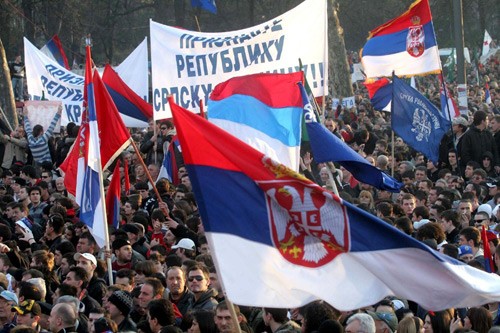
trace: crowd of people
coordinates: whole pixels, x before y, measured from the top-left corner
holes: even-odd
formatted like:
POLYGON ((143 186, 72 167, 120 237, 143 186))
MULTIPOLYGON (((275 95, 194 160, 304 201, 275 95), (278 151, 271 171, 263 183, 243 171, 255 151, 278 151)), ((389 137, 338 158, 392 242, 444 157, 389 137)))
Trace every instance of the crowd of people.
MULTIPOLYGON (((342 313, 320 299, 298 309, 259 308, 233 305, 225 298, 205 234, 188 173, 178 151, 176 176, 173 183, 159 176, 161 162, 175 135, 175 128, 171 121, 150 122, 146 131, 135 130, 132 135, 140 151, 128 149, 121 154, 122 201, 119 227, 110 227, 110 251, 100 248, 86 225, 80 221, 75 198, 65 188, 64 177, 58 169, 74 143, 79 127, 71 123, 58 134, 53 132, 62 112, 60 108, 48 129, 32 123, 24 116, 19 127, 10 132, 4 120, 0 121, 0 154, 1 162, 0 203, 0 333, 25 333, 42 332, 65 333, 140 332, 147 333, 186 332, 193 333, 242 331, 247 333, 278 332, 417 333, 500 332, 500 320, 497 303, 430 312, 410 300, 388 297, 370 307, 342 313), (159 197, 154 192, 148 173, 154 181, 159 197), (125 181, 124 165, 128 170, 129 180, 125 181), (111 273, 105 262, 111 259, 111 273)), ((469 113, 453 120, 453 125, 441 144, 438 164, 430 161, 396 137, 392 156, 390 114, 373 110, 364 87, 356 84, 356 107, 351 109, 326 110, 324 126, 347 143, 370 163, 404 183, 401 193, 393 194, 359 182, 346 170, 337 164, 316 164, 307 145, 302 146, 301 172, 319 184, 330 189, 336 188, 342 198, 379 217, 399 230, 456 259, 483 271, 489 259, 493 261, 493 274, 500 274, 500 177, 500 62, 498 56, 479 68, 478 74, 489 82, 492 104, 486 104, 482 85, 469 86, 469 113), (484 257, 485 242, 489 245, 492 257, 484 257), (484 226, 488 239, 482 239, 480 231, 484 226)), ((427 97, 439 105, 439 82, 434 76, 418 78, 427 97)), ((105 172, 108 179, 115 165, 105 172)), ((105 191, 110 184, 106 178, 105 191)))

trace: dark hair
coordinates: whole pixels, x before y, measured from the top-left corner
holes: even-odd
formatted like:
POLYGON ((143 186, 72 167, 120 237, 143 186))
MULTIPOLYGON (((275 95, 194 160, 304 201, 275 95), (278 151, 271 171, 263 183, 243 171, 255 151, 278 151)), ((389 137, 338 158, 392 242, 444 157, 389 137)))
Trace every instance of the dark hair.
POLYGON ((6 225, 4 224, 0 224, 0 237, 2 237, 2 242, 4 242, 11 239, 12 237, 12 232, 10 228, 6 225))
POLYGON ((440 215, 441 218, 447 220, 447 221, 451 221, 454 227, 458 228, 460 225, 459 217, 459 213, 455 210, 450 209, 450 210, 443 211, 440 215))
POLYGON ((443 253, 443 254, 448 255, 448 256, 458 260, 458 247, 452 244, 444 244, 441 246, 443 253))
POLYGON ((65 223, 63 216, 60 216, 62 215, 56 213, 49 216, 49 218, 47 222, 47 224, 51 226, 56 234, 60 234, 63 232, 65 223))
POLYGON ((479 110, 475 112, 473 116, 473 125, 476 126, 480 125, 482 122, 483 121, 487 119, 487 115, 486 112, 479 110))
POLYGON ((42 299, 42 291, 36 285, 26 281, 22 281, 19 285, 19 297, 24 297, 24 299, 31 299, 37 301, 41 301, 42 299))
POLYGON ((59 296, 63 296, 67 295, 70 296, 77 297, 77 292, 78 294, 77 288, 71 285, 65 284, 63 283, 58 286, 57 289, 59 289, 59 296))
POLYGON ((414 230, 412 222, 408 217, 404 216, 396 219, 394 224, 398 229, 402 230, 405 234, 410 235, 412 235, 414 230))
POLYGON ((315 301, 305 306, 304 310, 305 328, 302 330, 306 333, 311 333, 318 330, 321 324, 325 321, 330 319, 335 320, 339 317, 339 312, 327 303, 323 301, 315 301))
POLYGON ((465 237, 466 240, 468 241, 472 240, 475 247, 478 247, 481 241, 480 234, 479 230, 477 228, 473 227, 467 227, 463 229, 462 229, 459 234, 465 237))
POLYGON ((429 210, 427 207, 423 206, 418 206, 414 208, 413 213, 416 217, 421 217, 424 219, 428 219, 429 217, 429 210))
POLYGON ((213 310, 203 309, 199 309, 192 312, 192 316, 197 322, 199 326, 200 330, 201 333, 215 333, 217 332, 217 328, 214 320, 215 314, 213 310))
POLYGON ((40 186, 31 186, 33 187, 29 187, 28 190, 28 194, 31 194, 31 192, 36 191, 38 191, 41 196, 42 190, 40 186))
POLYGON ((438 222, 430 222, 420 227, 417 231, 416 238, 421 241, 428 239, 432 239, 436 240, 437 244, 439 244, 443 242, 446 238, 446 236, 443 230, 440 226, 438 222))
POLYGON ((82 284, 81 289, 85 289, 87 286, 89 281, 89 277, 86 271, 82 267, 76 266, 72 266, 74 267, 70 267, 69 272, 74 272, 75 278, 76 280, 81 281, 82 281, 82 284))
POLYGON ((60 252, 62 256, 63 256, 68 253, 72 253, 72 254, 76 252, 75 249, 74 245, 71 242, 67 241, 62 241, 56 246, 55 250, 60 252))
POLYGON ((268 313, 272 315, 274 321, 278 323, 284 323, 288 321, 287 315, 288 311, 287 309, 279 308, 264 308, 264 313, 268 313))
POLYGON ((76 265, 76 262, 74 258, 74 252, 67 252, 69 253, 65 253, 62 257, 62 259, 66 259, 68 263, 69 266, 73 266, 76 265))
POLYGON ((32 135, 35 137, 37 137, 42 134, 43 130, 43 126, 42 126, 38 124, 34 126, 32 130, 32 135))
POLYGON ((150 285, 153 289, 153 294, 154 296, 158 295, 162 296, 165 288, 163 286, 160 280, 156 278, 148 277, 146 278, 145 279, 144 284, 150 285))
POLYGON ((134 285, 135 283, 135 276, 136 272, 135 271, 131 269, 124 268, 119 270, 118 270, 116 274, 116 278, 128 278, 131 285, 134 285))
POLYGON ((172 325, 175 323, 175 319, 174 310, 172 304, 169 300, 162 298, 158 299, 154 299, 149 303, 147 308, 149 313, 149 317, 152 319, 157 319, 159 325, 163 327, 163 326, 172 325))
POLYGON ((471 329, 479 333, 488 333, 489 329, 492 327, 493 323, 492 315, 488 310, 483 307, 471 307, 467 312, 467 317, 469 318, 471 325, 471 329))
POLYGON ((92 245, 96 246, 97 244, 94 237, 93 236, 90 232, 86 231, 81 234, 79 238, 82 239, 87 239, 90 247, 92 245))
POLYGON ((134 269, 135 270, 137 274, 143 274, 147 277, 150 277, 156 272, 155 267, 153 261, 149 260, 145 260, 147 261, 140 261, 135 264, 134 269))
POLYGON ((453 316, 451 311, 453 310, 448 309, 448 310, 432 312, 430 311, 426 313, 426 316, 429 316, 433 332, 440 333, 449 333, 449 327, 453 316))

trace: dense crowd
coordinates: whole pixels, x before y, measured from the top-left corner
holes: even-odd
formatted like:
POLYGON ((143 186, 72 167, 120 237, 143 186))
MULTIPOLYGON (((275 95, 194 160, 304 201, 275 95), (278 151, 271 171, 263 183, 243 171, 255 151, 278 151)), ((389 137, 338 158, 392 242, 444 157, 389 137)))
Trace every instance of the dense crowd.
MULTIPOLYGON (((160 176, 160 165, 176 133, 171 121, 150 122, 148 129, 131 131, 140 153, 129 148, 120 155, 122 192, 120 221, 117 228, 109 227, 111 252, 100 248, 86 225, 80 221, 75 199, 66 189, 63 175, 58 169, 70 150, 79 128, 71 123, 56 134, 54 130, 61 113, 61 108, 47 129, 32 123, 20 112, 21 125, 11 132, 4 120, 0 121, 0 157, 1 161, 0 204, 0 333, 39 332, 67 333, 138 332, 148 333, 185 332, 237 332, 231 316, 232 306, 225 298, 206 238, 188 173, 182 163, 182 156, 177 151, 177 172, 172 183, 160 176), (159 197, 155 194, 147 172, 155 182, 159 197), (109 258, 111 262, 111 283, 107 263, 109 258), (125 165, 130 179, 125 181, 125 165)), ((301 173, 328 189, 336 188, 342 198, 375 215, 407 234, 446 254, 484 271, 489 260, 493 261, 493 274, 500 274, 500 249, 498 236, 500 229, 500 121, 499 57, 495 57, 476 71, 469 69, 469 80, 478 84, 469 86, 469 113, 453 120, 452 130, 442 139, 439 163, 434 163, 396 137, 392 150, 390 114, 373 110, 363 85, 355 85, 356 107, 351 109, 326 109, 324 126, 347 143, 370 163, 404 183, 401 193, 393 194, 356 181, 348 171, 338 165, 316 163, 307 145, 302 146, 301 173), (485 103, 485 91, 479 77, 489 82, 492 104, 485 103), (484 257, 485 241, 489 244, 492 258, 484 257), (480 230, 487 229, 487 239, 481 239, 480 230)), ((242 332, 289 332, 408 333, 500 332, 500 320, 497 303, 432 312, 409 300, 388 297, 373 306, 348 312, 341 312, 320 300, 298 309, 256 308, 234 305, 237 320, 242 332)), ((426 96, 439 106, 439 82, 435 76, 417 79, 426 96)), ((113 168, 113 164, 105 173, 105 191, 113 168)), ((23 95, 21 88, 15 98, 23 95)))

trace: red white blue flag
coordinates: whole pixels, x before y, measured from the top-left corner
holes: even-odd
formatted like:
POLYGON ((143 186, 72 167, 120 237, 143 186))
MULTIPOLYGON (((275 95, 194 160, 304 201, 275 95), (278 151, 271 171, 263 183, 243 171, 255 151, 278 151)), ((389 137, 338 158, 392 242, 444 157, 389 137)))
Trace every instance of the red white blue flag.
POLYGON ((51 59, 57 62, 61 66, 69 70, 70 68, 67 57, 64 50, 61 42, 58 35, 54 35, 40 50, 51 59))
POLYGON ((350 310, 372 305, 389 294, 414 301, 429 310, 440 310, 455 307, 475 306, 500 300, 500 277, 488 274, 437 252, 372 215, 350 204, 253 148, 197 115, 177 106, 170 97, 170 104, 183 153, 208 239, 229 300, 241 305, 286 308, 298 307, 321 298, 340 310, 350 310))
POLYGON ((258 74, 236 77, 217 85, 212 92, 208 104, 208 119, 213 123, 222 128, 263 153, 295 170, 299 168, 301 132, 301 126, 303 107, 300 91, 297 86, 297 82, 303 82, 304 78, 303 71, 287 74, 258 74))
POLYGON ((183 163, 182 160, 181 149, 178 137, 176 134, 172 139, 172 140, 169 144, 166 154, 164 156, 158 177, 158 179, 165 178, 175 185, 178 185, 180 182, 178 175, 178 170, 179 166, 183 163))
POLYGON ((367 78, 374 78, 386 76, 391 76, 394 70, 396 76, 404 76, 423 75, 441 72, 440 59, 428 0, 417 0, 410 6, 409 10, 396 18, 383 24, 370 32, 368 39, 361 52, 362 64, 367 78))
POLYGON ((489 88, 489 84, 487 82, 485 85, 485 90, 484 88, 485 94, 485 103, 487 104, 491 104, 492 102, 491 96, 489 88))
POLYGON ((108 190, 106 194, 106 204, 107 220, 108 224, 118 228, 120 220, 120 213, 121 203, 120 199, 121 195, 121 188, 120 159, 118 159, 114 169, 111 181, 109 185, 108 190))
POLYGON ((378 80, 367 80, 363 83, 367 88, 370 100, 374 109, 374 110, 390 112, 391 111, 392 89, 392 85, 389 79, 385 78, 382 78, 378 80))

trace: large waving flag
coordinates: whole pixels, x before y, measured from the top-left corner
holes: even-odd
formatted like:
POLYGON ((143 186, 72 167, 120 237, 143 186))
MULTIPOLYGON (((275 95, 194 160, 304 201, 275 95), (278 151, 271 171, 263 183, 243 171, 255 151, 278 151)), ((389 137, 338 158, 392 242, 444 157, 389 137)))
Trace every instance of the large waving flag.
POLYGON ((353 175, 356 180, 369 184, 379 189, 398 193, 403 185, 398 181, 369 163, 345 143, 317 122, 304 87, 300 83, 300 87, 304 102, 304 116, 314 160, 317 162, 338 162, 353 175))
POLYGON ((382 78, 377 80, 367 80, 363 83, 367 88, 370 100, 374 109, 374 110, 391 112, 392 89, 392 85, 390 81, 386 78, 382 78))
POLYGON ((409 10, 398 17, 378 27, 370 32, 367 42, 361 52, 362 62, 365 73, 368 78, 391 76, 393 71, 399 76, 405 76, 422 75, 441 72, 439 54, 428 0, 417 0, 410 6, 409 10))
POLYGON ((483 42, 482 51, 482 56, 486 56, 489 54, 492 41, 493 41, 492 38, 489 33, 485 30, 483 42))
POLYGON ((392 128, 396 134, 402 138, 406 143, 414 149, 422 153, 430 160, 437 163, 439 156, 439 147, 442 137, 451 127, 451 122, 428 100, 416 90, 409 86, 402 80, 394 76, 393 79, 393 95, 391 119, 392 128))
POLYGON ((106 65, 104 71, 102 79, 118 110, 119 111, 124 122, 129 127, 147 127, 149 119, 153 117, 153 109, 151 104, 149 104, 138 95, 131 89, 127 85, 120 77, 110 65, 106 65))
POLYGON ((40 50, 51 59, 57 62, 61 66, 69 70, 70 68, 67 57, 64 50, 61 42, 58 35, 54 35, 40 50))
MULTIPOLYGON (((96 78, 97 82, 93 87, 94 94, 96 95, 96 114, 100 132, 100 160, 104 171, 122 151, 128 146, 130 138, 130 134, 119 115, 117 110, 101 79, 98 75, 96 78)), ((87 151, 89 130, 86 118, 87 111, 84 107, 84 114, 80 130, 74 145, 67 158, 59 168, 65 173, 65 185, 67 190, 78 198, 80 192, 82 193, 81 185, 83 181, 81 178, 83 174, 82 171, 85 165, 84 161, 87 151)), ((90 63, 91 59, 87 61, 85 77, 85 82, 90 82, 90 76, 92 71, 90 63)), ((84 92, 84 106, 86 102, 87 88, 84 92)))
POLYGON ((351 310, 374 304, 389 294, 414 301, 430 311, 456 307, 475 306, 500 300, 500 277, 479 270, 439 253, 401 232, 374 216, 346 202, 283 165, 278 163, 200 117, 174 104, 171 98, 170 103, 184 156, 209 242, 216 258, 228 298, 237 304, 286 308, 299 307, 317 299, 323 299, 339 310, 351 310))
POLYGON ((295 170, 299 169, 302 110, 302 101, 299 89, 297 89, 297 82, 303 82, 304 78, 302 71, 288 74, 257 74, 233 78, 216 86, 212 92, 208 104, 208 119, 212 122, 265 154, 295 170))
POLYGON ((118 228, 120 220, 120 211, 121 203, 120 199, 121 195, 121 189, 120 160, 118 159, 114 169, 111 181, 109 185, 108 190, 106 194, 106 200, 107 222, 116 228, 118 228))

